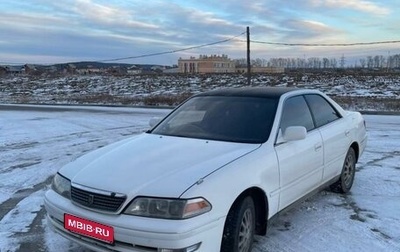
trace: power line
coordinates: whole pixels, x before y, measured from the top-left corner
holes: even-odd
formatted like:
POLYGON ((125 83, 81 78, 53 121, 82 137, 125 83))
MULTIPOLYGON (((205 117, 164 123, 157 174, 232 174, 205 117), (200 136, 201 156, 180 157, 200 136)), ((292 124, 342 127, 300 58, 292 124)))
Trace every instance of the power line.
MULTIPOLYGON (((275 45, 290 46, 313 46, 317 47, 324 46, 328 47, 335 46, 359 46, 370 45, 387 44, 391 44, 400 43, 400 40, 385 41, 371 42, 367 42, 347 43, 292 43, 272 42, 267 42, 263 41, 251 40, 250 42, 254 43, 263 44, 275 45)), ((240 41, 244 42, 246 41, 242 40, 240 41)))
POLYGON ((225 43, 245 34, 247 32, 242 32, 242 33, 233 37, 226 39, 214 42, 196 46, 189 47, 181 49, 172 50, 168 51, 141 55, 133 56, 118 58, 102 60, 98 61, 99 62, 103 62, 118 61, 122 60, 133 59, 149 57, 162 55, 169 54, 196 49, 214 45, 218 44, 225 43))
MULTIPOLYGON (((175 53, 195 49, 201 48, 214 45, 228 42, 237 38, 247 33, 246 32, 246 31, 243 32, 230 38, 218 41, 200 45, 188 47, 180 49, 173 50, 162 52, 153 53, 134 56, 123 57, 119 58, 108 59, 100 60, 94 60, 97 62, 107 62, 124 60, 131 59, 135 59, 149 57, 175 53)), ((6 62, 0 62, 2 64, 6 64, 15 65, 24 64, 26 63, 6 62)), ((91 61, 89 60, 81 60, 84 61, 91 61)), ((62 63, 58 63, 56 64, 60 64, 62 63)))
MULTIPOLYGON (((369 42, 345 43, 291 43, 277 42, 273 42, 254 40, 250 40, 250 43, 261 44, 275 45, 282 46, 296 46, 319 47, 327 47, 340 46, 344 47, 357 46, 373 45, 390 44, 396 44, 400 43, 400 40, 383 41, 369 42)), ((205 44, 178 49, 168 51, 146 54, 117 58, 108 59, 100 60, 95 60, 98 62, 108 62, 125 60, 143 58, 162 55, 169 54, 201 48, 228 42, 232 40, 243 42, 247 42, 246 40, 236 39, 246 33, 246 31, 243 32, 230 38, 218 41, 205 44)), ((13 65, 24 64, 26 63, 6 62, 0 62, 0 64, 8 64, 13 65)))

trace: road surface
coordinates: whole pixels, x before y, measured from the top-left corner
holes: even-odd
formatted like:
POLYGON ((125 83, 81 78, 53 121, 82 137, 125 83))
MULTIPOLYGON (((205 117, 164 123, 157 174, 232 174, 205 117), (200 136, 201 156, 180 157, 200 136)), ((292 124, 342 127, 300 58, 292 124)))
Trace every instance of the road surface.
MULTIPOLYGON (((147 129, 149 118, 162 116, 168 113, 169 109, 129 108, 34 106, 0 106, 0 252, 31 251, 83 252, 88 250, 68 241, 51 231, 46 224, 43 196, 48 187, 55 172, 62 166, 85 153, 133 134, 139 134, 147 129)), ((256 237, 254 252, 279 251, 400 251, 400 130, 400 116, 386 116, 366 115, 369 137, 369 144, 359 164, 353 189, 349 195, 345 196, 323 191, 282 215, 269 228, 268 235, 264 237, 256 237)))

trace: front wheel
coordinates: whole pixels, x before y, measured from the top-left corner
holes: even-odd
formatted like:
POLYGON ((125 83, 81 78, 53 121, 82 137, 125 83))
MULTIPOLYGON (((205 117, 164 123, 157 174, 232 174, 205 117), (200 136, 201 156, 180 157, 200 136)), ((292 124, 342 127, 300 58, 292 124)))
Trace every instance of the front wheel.
POLYGON ((221 247, 221 252, 251 252, 254 237, 256 216, 255 215, 255 208, 253 199, 248 196, 241 201, 235 203, 229 212, 225 223, 221 247))
POLYGON ((354 179, 355 175, 356 161, 356 156, 355 152, 353 148, 350 148, 347 153, 339 180, 330 186, 331 190, 335 192, 341 193, 345 193, 349 192, 353 184, 354 179))

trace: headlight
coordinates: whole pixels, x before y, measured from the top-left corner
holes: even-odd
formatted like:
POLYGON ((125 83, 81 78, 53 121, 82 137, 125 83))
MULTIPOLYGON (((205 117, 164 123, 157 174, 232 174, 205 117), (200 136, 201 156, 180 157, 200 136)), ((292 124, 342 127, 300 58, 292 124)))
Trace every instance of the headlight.
POLYGON ((207 212, 211 210, 211 204, 206 200, 202 198, 188 199, 174 199, 154 198, 138 197, 131 202, 124 212, 126 214, 138 216, 158 218, 173 219, 185 219, 193 217, 207 212))
POLYGON ((59 194, 67 198, 70 198, 71 190, 71 184, 70 180, 69 180, 57 173, 54 177, 52 185, 52 189, 59 194))

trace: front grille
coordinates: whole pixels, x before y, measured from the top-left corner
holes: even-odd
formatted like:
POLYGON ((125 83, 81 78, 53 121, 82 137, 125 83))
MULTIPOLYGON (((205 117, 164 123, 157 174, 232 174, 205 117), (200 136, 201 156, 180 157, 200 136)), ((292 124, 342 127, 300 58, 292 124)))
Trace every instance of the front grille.
POLYGON ((71 188, 71 197, 72 201, 89 208, 94 209, 100 210, 104 211, 115 212, 119 209, 126 199, 126 196, 118 196, 114 193, 110 193, 107 195, 84 190, 73 186, 71 188))

